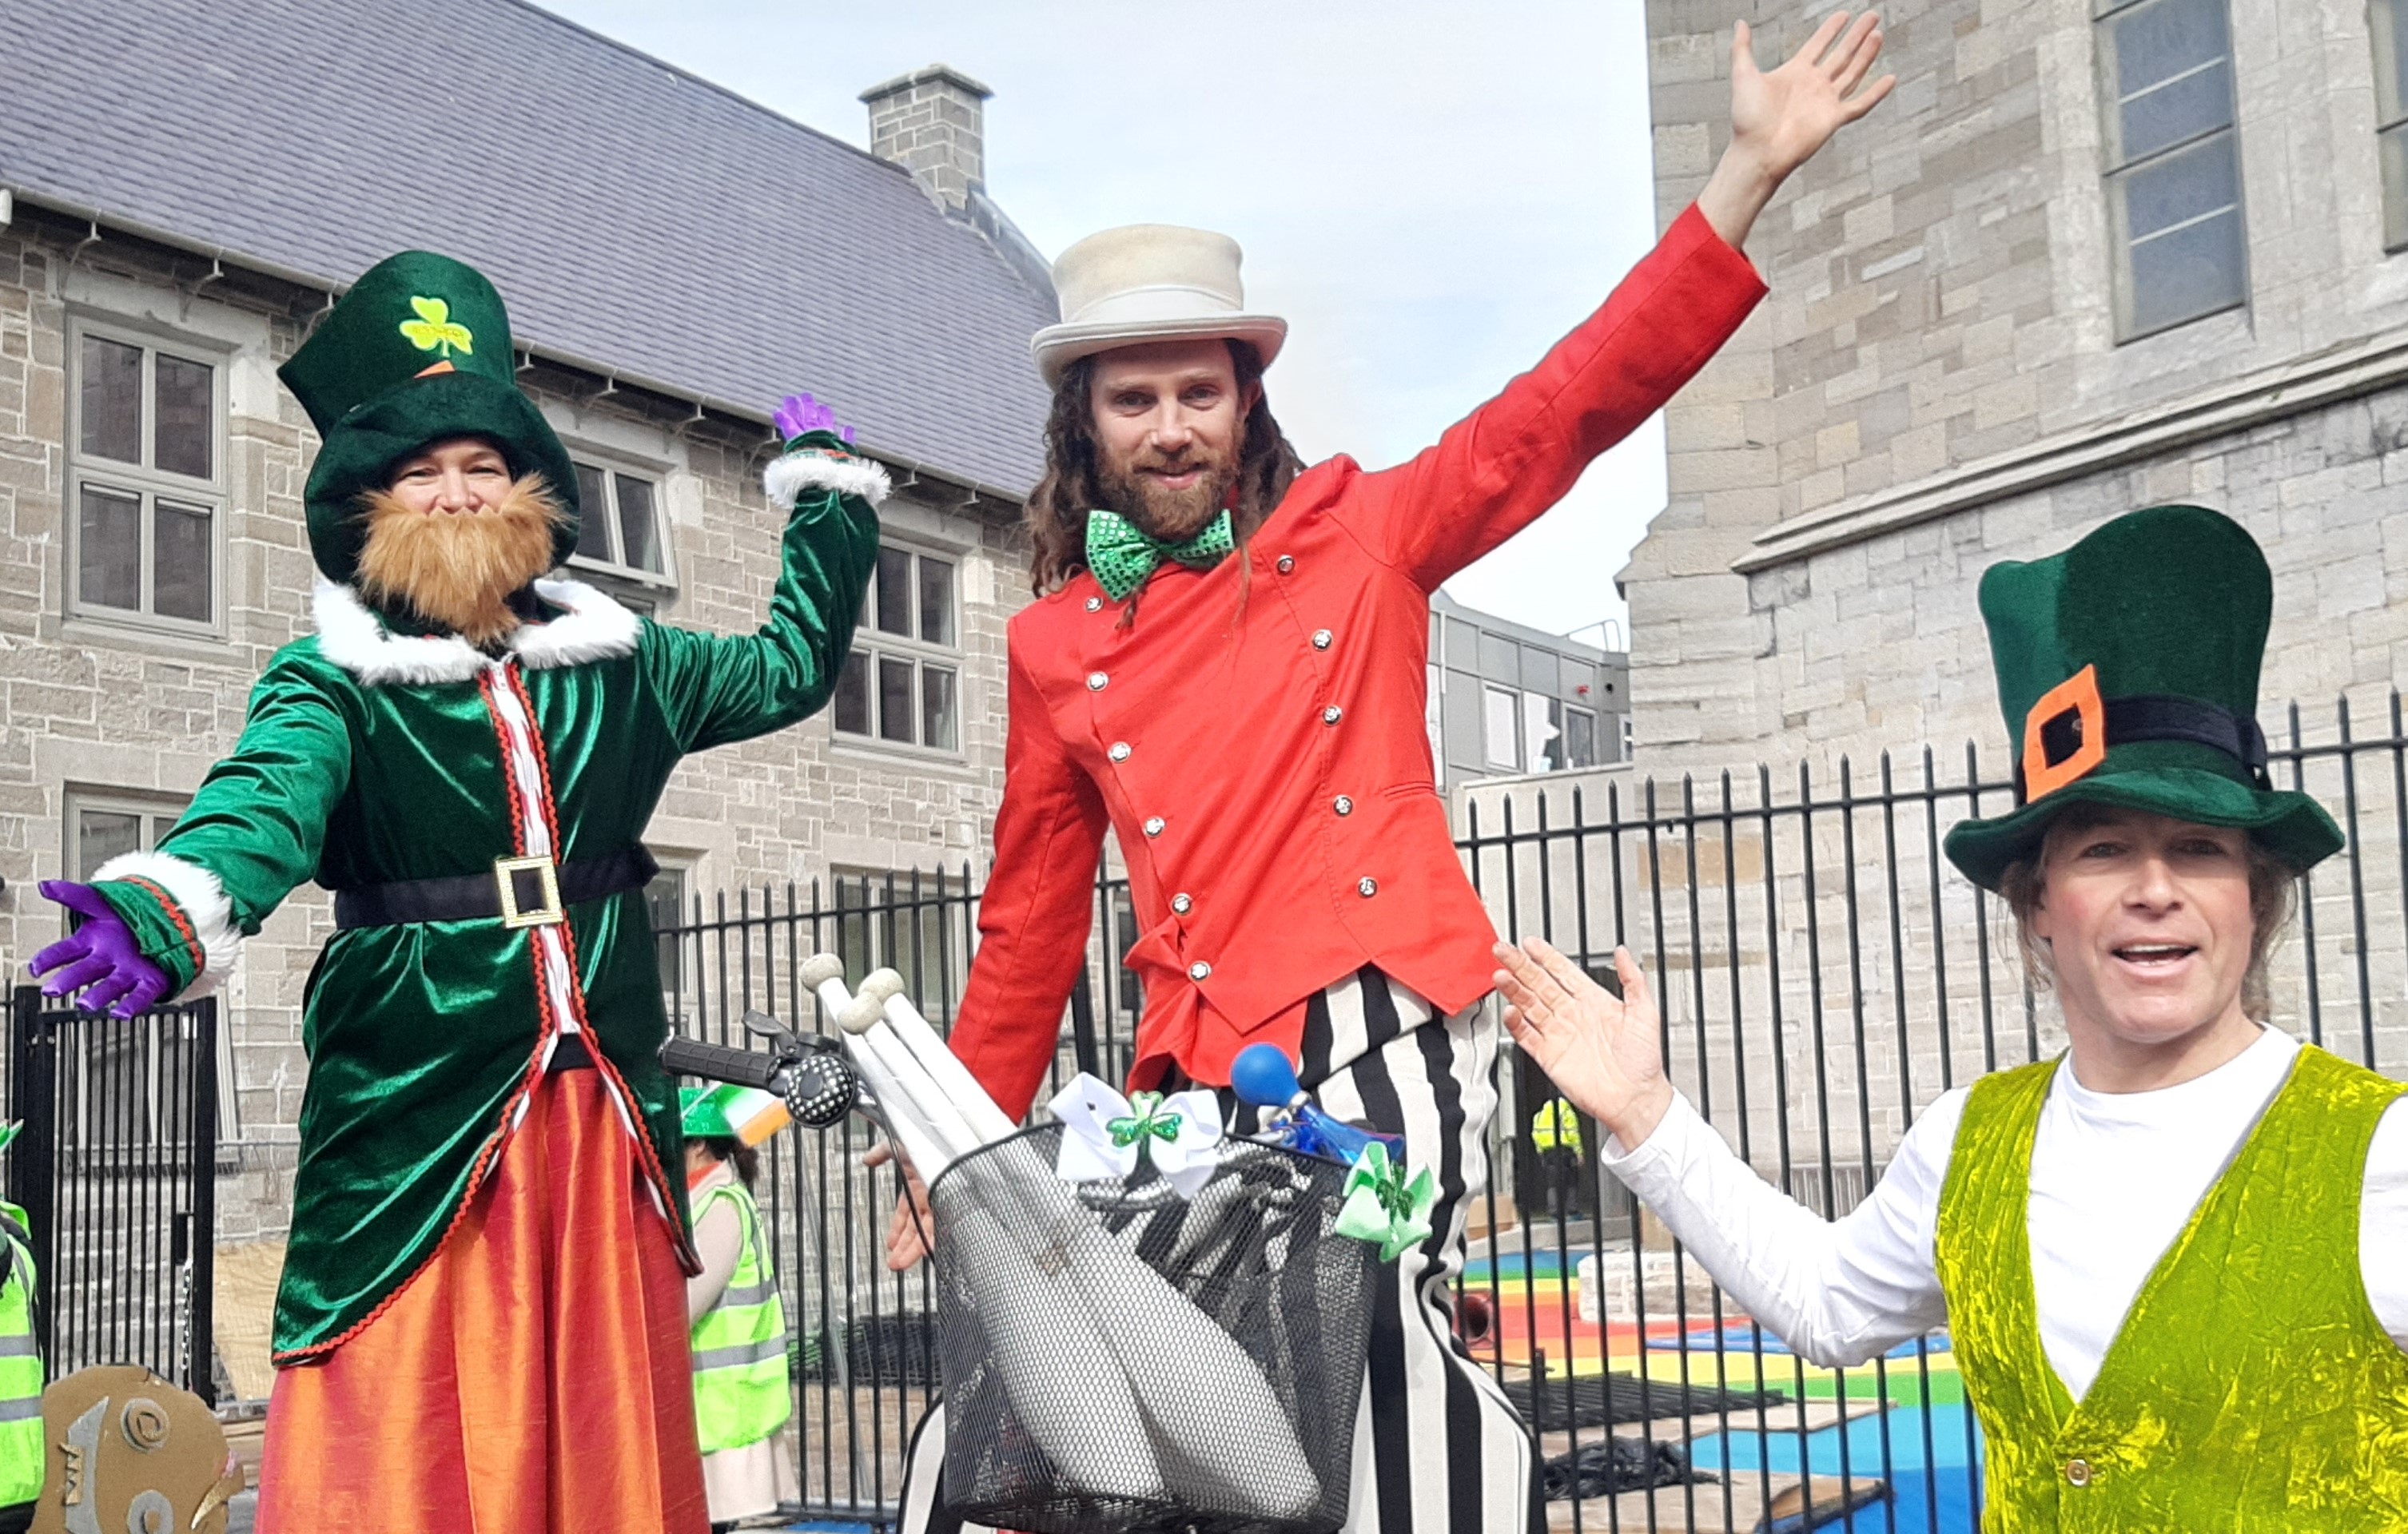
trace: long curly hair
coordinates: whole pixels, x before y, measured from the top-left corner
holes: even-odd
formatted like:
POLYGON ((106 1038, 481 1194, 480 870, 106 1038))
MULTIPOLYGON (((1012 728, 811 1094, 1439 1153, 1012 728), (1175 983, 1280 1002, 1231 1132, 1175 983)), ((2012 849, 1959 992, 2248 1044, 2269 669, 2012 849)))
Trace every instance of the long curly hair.
MULTIPOLYGON (((1097 491, 1098 444, 1094 430, 1091 393, 1096 361, 1091 356, 1071 363, 1056 387, 1045 431, 1048 468, 1025 504, 1025 523, 1031 539, 1031 589, 1039 596, 1056 590, 1086 566, 1084 546, 1087 514, 1101 504, 1097 491)), ((1241 442, 1234 523, 1240 547, 1279 504, 1304 464, 1258 391, 1264 367, 1251 344, 1227 341, 1240 394, 1255 393, 1241 442)))

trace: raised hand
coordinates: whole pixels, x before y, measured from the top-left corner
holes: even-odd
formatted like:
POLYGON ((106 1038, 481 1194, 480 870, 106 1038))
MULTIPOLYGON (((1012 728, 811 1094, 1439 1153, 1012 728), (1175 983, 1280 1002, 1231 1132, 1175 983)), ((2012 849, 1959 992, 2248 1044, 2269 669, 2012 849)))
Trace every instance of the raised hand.
POLYGON ((1867 11, 1850 25, 1847 11, 1832 14, 1790 59, 1770 73, 1759 70, 1753 56, 1751 31, 1743 21, 1736 24, 1732 52, 1732 132, 1734 144, 1744 146, 1777 181, 1812 157, 1840 128, 1861 118, 1891 92, 1897 79, 1888 74, 1858 92, 1882 50, 1878 15, 1867 11))
POLYGON ((1732 138, 1698 204, 1726 242, 1740 246, 1760 209, 1784 178, 1821 149, 1843 126, 1866 115, 1895 89, 1895 75, 1865 82, 1884 46, 1877 14, 1868 11, 1850 23, 1849 12, 1833 13, 1789 60, 1769 73, 1756 66, 1748 24, 1737 22, 1732 39, 1732 138))
POLYGON ((849 445, 855 439, 853 427, 838 424, 834 408, 819 402, 809 392, 788 395, 773 414, 774 423, 781 437, 789 443, 812 432, 831 432, 849 445))
POLYGON ((1500 966, 1492 980, 1506 1002, 1503 1021, 1520 1046, 1575 1106, 1598 1119, 1628 1151, 1647 1140, 1673 1099, 1663 1071, 1659 1016, 1643 972, 1627 949, 1618 947, 1613 957, 1624 997, 1618 1000, 1569 959, 1542 941, 1532 937, 1519 948, 1500 944, 1493 950, 1500 966))
POLYGON ((103 896, 90 886, 65 881, 44 881, 38 886, 41 896, 85 917, 73 934, 40 950, 28 967, 48 997, 75 995, 76 1004, 83 1011, 128 1019, 163 1000, 171 982, 168 975, 141 953, 132 932, 103 896))

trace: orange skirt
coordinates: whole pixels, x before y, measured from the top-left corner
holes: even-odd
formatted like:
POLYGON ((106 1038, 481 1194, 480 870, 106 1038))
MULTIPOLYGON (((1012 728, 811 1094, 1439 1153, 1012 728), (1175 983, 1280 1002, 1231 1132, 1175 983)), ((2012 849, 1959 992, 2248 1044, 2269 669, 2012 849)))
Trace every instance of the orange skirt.
POLYGON ((361 1333, 319 1362, 280 1371, 266 1424, 257 1527, 261 1534, 350 1534, 410 1528, 474 1534, 704 1534, 709 1527, 694 1411, 684 1278, 652 1196, 642 1185, 633 1143, 596 1070, 554 1072, 540 1084, 492 1173, 437 1255, 361 1333))

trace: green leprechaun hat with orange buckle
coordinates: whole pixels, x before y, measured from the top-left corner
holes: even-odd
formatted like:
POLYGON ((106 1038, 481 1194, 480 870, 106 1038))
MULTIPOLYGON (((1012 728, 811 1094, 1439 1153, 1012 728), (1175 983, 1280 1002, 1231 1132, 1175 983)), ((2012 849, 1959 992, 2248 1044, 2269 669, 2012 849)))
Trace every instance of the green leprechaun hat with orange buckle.
POLYGON ((1982 577, 1978 601, 1989 632, 2001 707, 2015 753, 2016 806, 2009 815, 1958 823, 1944 840, 1947 857, 1975 884, 1995 891, 2011 864, 2034 853, 2049 821, 2071 803, 2086 802, 2150 812, 2197 824, 2241 828, 2287 865, 2301 872, 2342 848, 2344 838, 2326 810, 2307 794, 2274 789, 2267 774, 2267 744, 2256 718, 2259 677, 2272 608, 2272 576, 2258 546, 2243 528, 2218 512, 2170 504, 2129 513, 2101 526, 2057 557, 1994 565, 1982 577))
POLYGON ((577 544, 578 488, 575 471, 560 440, 516 382, 516 356, 506 309, 491 282, 463 263, 427 251, 403 251, 378 263, 361 277, 278 374, 308 412, 322 441, 304 492, 312 554, 322 574, 339 583, 352 580, 366 532, 359 497, 384 486, 395 465, 438 440, 480 435, 497 443, 515 476, 540 473, 566 515, 554 538, 555 560, 565 561, 577 544))

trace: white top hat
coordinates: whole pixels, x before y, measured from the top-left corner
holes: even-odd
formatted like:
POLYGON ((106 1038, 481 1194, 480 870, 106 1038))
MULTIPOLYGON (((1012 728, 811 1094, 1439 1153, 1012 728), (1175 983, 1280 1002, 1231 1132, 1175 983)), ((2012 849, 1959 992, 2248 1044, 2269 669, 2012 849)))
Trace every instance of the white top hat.
POLYGON ((1224 234, 1175 226, 1144 224, 1102 231, 1065 249, 1052 268, 1063 322, 1039 330, 1032 339, 1031 350, 1048 385, 1055 385, 1071 362, 1125 345, 1153 341, 1200 338, 1238 339, 1254 346, 1266 367, 1277 355, 1286 335, 1285 320, 1245 312, 1240 271, 1242 254, 1237 243, 1224 234))

